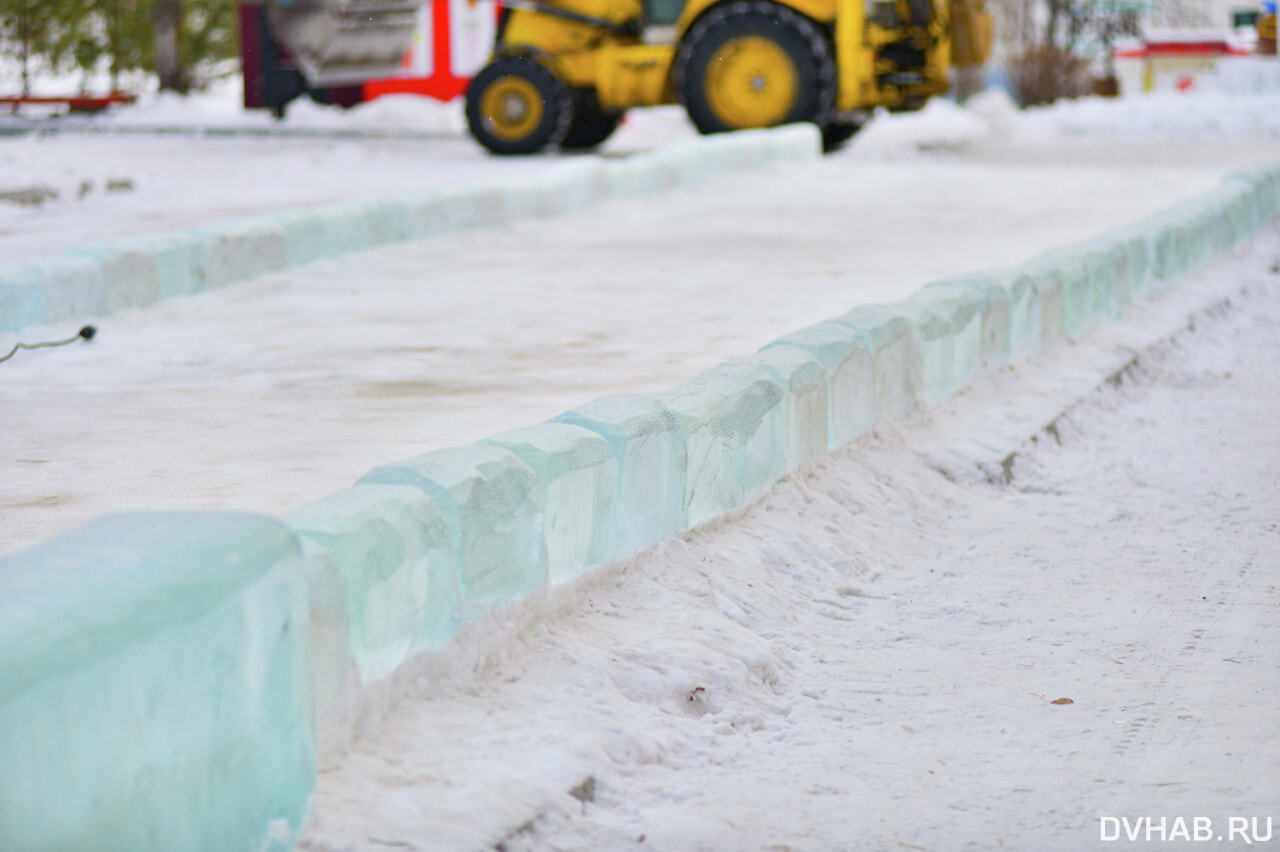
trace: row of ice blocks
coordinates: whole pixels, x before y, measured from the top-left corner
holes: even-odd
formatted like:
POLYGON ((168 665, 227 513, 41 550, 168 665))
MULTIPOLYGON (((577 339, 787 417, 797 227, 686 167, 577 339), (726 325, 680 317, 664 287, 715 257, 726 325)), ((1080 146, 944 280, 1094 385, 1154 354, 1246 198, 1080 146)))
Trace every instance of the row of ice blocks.
POLYGON ((1019 268, 939 281, 896 304, 864 307, 773 341, 754 355, 721 365, 662 395, 601 398, 537 426, 497 435, 472 446, 445 450, 377 468, 352 487, 305 508, 286 519, 310 543, 317 587, 331 589, 322 622, 333 626, 330 644, 343 656, 316 679, 324 701, 340 703, 349 668, 363 681, 382 679, 415 651, 440 646, 464 623, 543 586, 572 580, 591 567, 633 556, 666 536, 703 524, 745 505, 781 477, 919 404, 937 402, 963 387, 980 371, 1078 337, 1128 304, 1228 249, 1276 214, 1277 171, 1229 178, 1219 190, 1155 217, 1089 242, 1041 254, 1019 268))
POLYGON ((693 185, 727 172, 778 162, 804 161, 819 156, 820 144, 813 126, 796 126, 685 141, 620 161, 585 159, 548 168, 526 181, 445 187, 413 195, 344 202, 158 234, 74 247, 54 256, 0 265, 0 333, 14 332, 29 325, 97 316, 175 296, 200 292, 340 254, 457 230, 498 226, 507 222, 558 215, 583 209, 603 200, 644 196, 683 185, 693 185))

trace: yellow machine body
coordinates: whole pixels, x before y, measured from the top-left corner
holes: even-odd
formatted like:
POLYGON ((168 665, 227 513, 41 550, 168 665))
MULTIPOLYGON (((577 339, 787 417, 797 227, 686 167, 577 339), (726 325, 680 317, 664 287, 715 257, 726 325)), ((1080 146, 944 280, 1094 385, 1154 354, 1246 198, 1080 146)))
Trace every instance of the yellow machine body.
MULTIPOLYGON (((951 65, 983 63, 990 44, 990 16, 982 9, 982 0, 768 0, 768 8, 780 10, 808 42, 793 41, 791 54, 748 33, 720 35, 715 59, 697 66, 699 84, 706 89, 705 106, 721 125, 709 130, 696 120, 703 132, 804 120, 778 106, 797 84, 796 44, 824 43, 811 48, 834 66, 834 94, 824 88, 823 122, 853 121, 874 108, 912 109, 948 89, 951 65), (751 91, 743 83, 766 77, 769 83, 751 91)), ((509 0, 500 29, 494 63, 503 57, 524 57, 548 69, 579 98, 590 96, 591 109, 617 114, 628 108, 689 101, 689 82, 678 92, 678 65, 698 48, 694 42, 736 5, 732 0, 570 0, 509 0)), ((474 126, 482 126, 485 119, 477 113, 474 126)), ((751 8, 764 8, 760 0, 752 0, 751 8)))
MULTIPOLYGON (((877 84, 877 48, 903 38, 904 28, 886 28, 866 19, 864 0, 777 0, 777 4, 794 10, 829 29, 833 35, 838 81, 836 107, 839 111, 865 110, 880 106, 893 107, 947 91, 952 39, 958 39, 963 64, 980 64, 986 57, 990 42, 990 16, 971 0, 947 3, 939 0, 931 24, 912 33, 926 55, 924 81, 906 86, 883 87, 877 84), (966 25, 953 33, 951 14, 966 25)), ((522 8, 512 9, 502 39, 503 49, 530 48, 550 62, 571 86, 595 89, 601 106, 615 109, 676 102, 670 76, 679 40, 708 8, 722 0, 689 0, 674 27, 672 43, 645 44, 637 37, 618 36, 593 25, 522 8)), ((640 0, 555 0, 554 7, 620 25, 643 16, 640 0)))

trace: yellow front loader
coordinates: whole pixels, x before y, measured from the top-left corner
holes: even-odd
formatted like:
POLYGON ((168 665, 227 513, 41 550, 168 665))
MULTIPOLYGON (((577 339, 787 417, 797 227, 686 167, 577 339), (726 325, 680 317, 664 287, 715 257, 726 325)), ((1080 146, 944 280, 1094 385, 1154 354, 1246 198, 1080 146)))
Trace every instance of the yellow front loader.
POLYGON ((947 91, 949 67, 983 63, 990 44, 991 21, 980 0, 548 0, 504 0, 493 59, 470 81, 465 112, 472 136, 495 154, 530 154, 551 146, 581 150, 599 145, 616 129, 626 108, 682 102, 698 131, 708 133, 809 121, 819 126, 828 149, 848 139, 877 106, 899 111, 920 108, 928 97, 947 91))

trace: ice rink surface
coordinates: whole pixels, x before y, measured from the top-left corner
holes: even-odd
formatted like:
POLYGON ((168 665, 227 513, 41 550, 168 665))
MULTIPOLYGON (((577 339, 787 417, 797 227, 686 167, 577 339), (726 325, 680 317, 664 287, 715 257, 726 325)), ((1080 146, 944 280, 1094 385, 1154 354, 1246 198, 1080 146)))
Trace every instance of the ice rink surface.
MULTIPOLYGON (((312 264, 221 290, 114 314, 99 321, 99 335, 90 345, 25 353, 1 366, 0 405, 11 414, 0 447, 10 469, 0 493, 1 553, 14 551, 109 511, 138 509, 233 509, 280 514, 347 485, 377 465, 539 422, 603 394, 663 391, 721 361, 748 354, 779 336, 863 304, 901 299, 933 279, 1023 262, 1040 251, 1091 237, 1214 187, 1231 169, 1272 160, 1277 140, 1268 136, 1176 142, 1152 136, 1129 139, 1111 156, 1103 139, 1069 136, 1005 111, 997 102, 966 111, 942 102, 920 114, 878 119, 845 151, 817 162, 739 175, 645 199, 611 203, 564 217, 396 245, 312 264)), ((139 191, 139 197, 180 217, 218 208, 222 139, 160 139, 184 147, 190 194, 139 191)), ((436 181, 461 180, 493 168, 527 175, 557 158, 496 160, 453 140, 419 142, 420 151, 444 144, 444 156, 422 171, 436 181)), ((342 141, 360 151, 342 177, 348 192, 366 174, 374 189, 391 185, 405 163, 378 159, 386 140, 342 141)), ((668 110, 637 118, 614 145, 614 154, 689 135, 682 118, 668 110)), ((138 228, 153 220, 124 206, 116 219, 64 200, 53 206, 90 228, 138 228)), ((261 204, 294 204, 309 184, 276 156, 283 173, 258 187, 261 204)), ((105 142, 122 157, 128 137, 62 133, 41 144, 86 147, 105 142)), ((0 344, 69 336, 78 322, 0 337, 0 344)), ((333 171, 319 170, 313 190, 334 179, 333 171)), ((27 136, 0 145, 34 146, 27 136)), ((80 231, 52 228, 60 240, 80 231)), ((333 140, 305 143, 327 151, 333 140)))

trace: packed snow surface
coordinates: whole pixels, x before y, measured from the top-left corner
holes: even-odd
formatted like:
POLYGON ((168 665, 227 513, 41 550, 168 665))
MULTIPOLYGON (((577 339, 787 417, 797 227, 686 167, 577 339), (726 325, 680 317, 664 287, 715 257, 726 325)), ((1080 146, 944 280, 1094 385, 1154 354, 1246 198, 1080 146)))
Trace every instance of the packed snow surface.
POLYGON ((1247 848, 1228 820, 1241 817, 1264 840, 1280 794, 1280 641, 1280 538, 1276 534, 1280 473, 1280 230, 1273 227, 1259 244, 1087 340, 987 376, 942 406, 857 442, 783 482, 754 507, 475 628, 440 658, 424 658, 397 683, 401 703, 346 755, 322 771, 305 849, 625 849, 684 850, 976 849, 1075 850, 1105 848, 1102 817, 1167 821, 1149 848, 1178 848, 1174 819, 1211 818, 1222 849, 1247 848))

